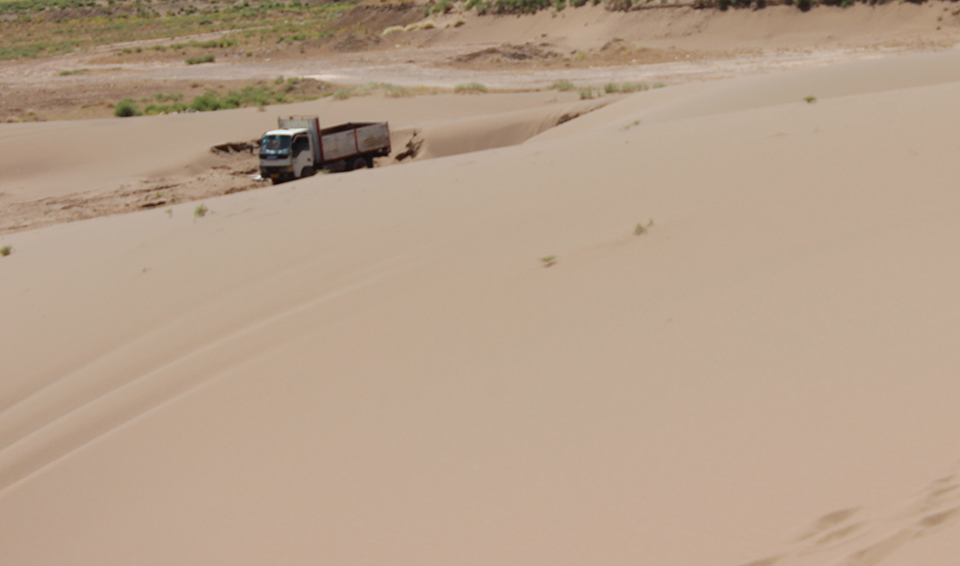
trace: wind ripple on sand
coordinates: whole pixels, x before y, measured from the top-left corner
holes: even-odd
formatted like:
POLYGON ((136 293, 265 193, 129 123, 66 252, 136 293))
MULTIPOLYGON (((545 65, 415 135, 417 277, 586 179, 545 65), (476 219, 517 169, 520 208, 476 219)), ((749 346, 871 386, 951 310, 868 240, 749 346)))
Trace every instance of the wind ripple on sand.
POLYGON ((160 328, 125 344, 0 413, 0 493, 56 461, 175 398, 223 375, 230 370, 251 361, 309 329, 323 323, 317 311, 329 302, 390 277, 401 258, 394 258, 360 270, 319 295, 313 295, 267 318, 247 313, 246 321, 210 333, 210 311, 219 313, 221 324, 223 314, 249 303, 245 298, 261 291, 264 285, 273 286, 291 274, 283 273, 249 289, 187 314, 160 328), (155 360, 171 360, 144 371, 134 370, 128 361, 160 344, 177 351, 174 355, 155 357, 155 360), (195 347, 188 339, 192 336, 206 336, 206 341, 195 347))
POLYGON ((839 566, 873 566, 881 563, 902 547, 920 538, 960 525, 960 467, 951 473, 932 482, 917 494, 889 513, 863 517, 864 511, 859 508, 844 509, 824 515, 790 546, 782 552, 742 566, 795 566, 827 564, 839 566))

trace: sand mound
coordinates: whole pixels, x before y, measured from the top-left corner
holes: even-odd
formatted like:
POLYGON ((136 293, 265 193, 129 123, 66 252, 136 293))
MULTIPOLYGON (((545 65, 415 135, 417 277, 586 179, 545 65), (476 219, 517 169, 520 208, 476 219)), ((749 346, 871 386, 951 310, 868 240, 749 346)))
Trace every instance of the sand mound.
MULTIPOLYGON (((960 52, 706 85, 695 91, 647 91, 557 128, 557 138, 399 166, 322 177, 208 200, 204 217, 181 205, 0 236, 13 253, 1 258, 0 342, 5 346, 0 395, 0 549, 12 564, 222 564, 380 563, 613 564, 952 564, 959 550, 956 460, 960 438, 958 353, 960 223, 956 173, 960 52)), ((129 141, 158 122, 130 120, 129 141)))
POLYGON ((529 42, 521 45, 514 45, 507 43, 500 46, 488 48, 457 56, 451 60, 455 63, 463 63, 484 62, 489 63, 507 61, 540 61, 554 59, 559 56, 557 52, 547 49, 550 44, 543 43, 537 46, 529 42))
POLYGON ((403 161, 407 159, 426 159, 450 156, 509 146, 517 145, 550 129, 589 113, 610 103, 613 99, 603 99, 548 106, 542 108, 524 110, 417 125, 393 132, 394 161, 403 161))

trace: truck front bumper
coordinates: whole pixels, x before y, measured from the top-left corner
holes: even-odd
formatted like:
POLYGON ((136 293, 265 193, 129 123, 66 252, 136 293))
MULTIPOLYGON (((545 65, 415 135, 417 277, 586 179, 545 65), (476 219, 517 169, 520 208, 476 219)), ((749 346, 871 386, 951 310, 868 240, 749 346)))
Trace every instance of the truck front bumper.
POLYGON ((284 166, 261 166, 260 170, 260 174, 263 179, 279 180, 280 179, 292 178, 293 174, 293 167, 289 165, 284 166))

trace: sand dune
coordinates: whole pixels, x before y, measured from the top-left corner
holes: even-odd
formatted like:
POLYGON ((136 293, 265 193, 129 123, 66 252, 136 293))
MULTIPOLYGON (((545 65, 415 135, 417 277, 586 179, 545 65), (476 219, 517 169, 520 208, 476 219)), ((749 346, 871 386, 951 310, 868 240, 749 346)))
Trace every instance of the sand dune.
MULTIPOLYGON (((206 201, 212 213, 195 219, 190 205, 97 219, 1 236, 14 253, 0 260, 3 375, 0 385, 0 549, 11 564, 448 564, 951 564, 957 551, 958 341, 960 228, 954 166, 960 147, 960 53, 954 52, 765 76, 628 97, 521 145, 298 182, 206 201)), ((147 121, 130 120, 128 136, 148 136, 147 121)), ((102 126, 76 122, 79 135, 102 126)))

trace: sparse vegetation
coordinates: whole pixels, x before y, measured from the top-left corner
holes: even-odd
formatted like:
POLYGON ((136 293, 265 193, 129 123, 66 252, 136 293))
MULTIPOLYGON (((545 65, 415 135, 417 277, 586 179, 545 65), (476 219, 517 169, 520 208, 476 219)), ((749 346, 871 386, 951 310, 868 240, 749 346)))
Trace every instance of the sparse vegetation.
POLYGON ((630 93, 649 90, 650 88, 647 84, 643 83, 636 83, 629 82, 623 83, 620 87, 620 91, 624 93, 630 93))
POLYGON ((639 236, 647 233, 649 229, 654 224, 653 219, 650 219, 648 223, 645 225, 641 222, 642 223, 637 223, 634 230, 634 234, 639 236))
POLYGON ((187 58, 185 61, 187 65, 193 65, 207 63, 211 63, 215 61, 215 56, 212 54, 207 54, 199 57, 195 57, 187 58))
POLYGON ((553 255, 549 255, 541 258, 540 259, 544 267, 551 267, 557 263, 557 257, 553 255))
POLYGON ((571 82, 567 80, 558 80, 550 86, 550 89, 561 91, 571 91, 576 89, 575 85, 571 82))
POLYGON ((594 96, 592 87, 586 87, 579 89, 579 96, 581 100, 588 99, 592 99, 594 96))
POLYGON ((615 83, 607 83, 604 87, 604 91, 609 94, 621 92, 621 86, 615 83))
POLYGON ((440 0, 439 2, 426 5, 424 9, 424 17, 438 14, 445 14, 453 9, 453 3, 449 0, 440 0))
POLYGON ((808 103, 809 104, 816 102, 816 97, 811 95, 804 98, 804 101, 808 103))
POLYGON ((0 247, 0 256, 4 257, 9 256, 12 252, 12 247, 10 246, 2 246, 4 247, 0 247))
POLYGON ((205 206, 206 205, 202 203, 196 207, 194 211, 194 216, 198 218, 203 217, 208 213, 209 209, 205 206))
POLYGON ((296 0, 287 3, 268 0, 245 0, 227 6, 214 1, 199 5, 177 3, 163 13, 151 6, 151 0, 0 0, 0 55, 0 60, 56 55, 91 46, 141 40, 178 37, 201 33, 235 31, 237 35, 207 41, 127 48, 117 52, 120 57, 151 50, 158 52, 194 49, 226 49, 244 43, 263 44, 282 36, 294 41, 305 41, 331 32, 324 27, 355 6, 356 0, 307 4, 296 0))
POLYGON ((90 70, 86 68, 79 68, 81 69, 65 70, 59 72, 59 76, 68 76, 86 73, 90 70))
POLYGON ((489 90, 485 84, 477 82, 469 82, 458 84, 454 87, 454 93, 459 94, 474 94, 487 93, 489 90))
POLYGON ((492 11, 497 14, 531 14, 554 6, 553 0, 493 0, 492 5, 492 11))
POLYGON ((390 84, 382 84, 381 88, 385 96, 393 98, 406 97, 414 96, 414 92, 412 90, 402 87, 390 84))

